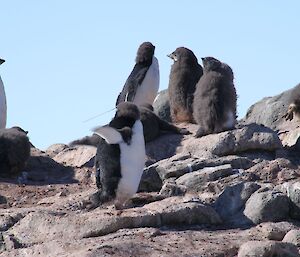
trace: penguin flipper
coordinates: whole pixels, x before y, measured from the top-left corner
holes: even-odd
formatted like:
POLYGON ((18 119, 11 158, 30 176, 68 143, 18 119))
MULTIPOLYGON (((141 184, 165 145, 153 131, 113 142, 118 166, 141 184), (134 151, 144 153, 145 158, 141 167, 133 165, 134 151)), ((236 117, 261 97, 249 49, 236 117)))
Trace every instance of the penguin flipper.
POLYGON ((100 127, 93 129, 94 133, 99 136, 103 138, 106 142, 106 143, 111 144, 118 144, 124 141, 123 140, 121 133, 120 133, 115 129, 111 127, 107 126, 103 126, 101 127, 100 127))

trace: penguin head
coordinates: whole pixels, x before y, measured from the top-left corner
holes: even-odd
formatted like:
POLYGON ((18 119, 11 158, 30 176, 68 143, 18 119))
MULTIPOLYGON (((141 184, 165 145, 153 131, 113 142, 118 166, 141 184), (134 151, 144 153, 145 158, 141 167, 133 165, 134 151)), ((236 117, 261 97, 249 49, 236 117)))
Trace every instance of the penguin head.
POLYGON ((218 72, 225 76, 231 80, 235 79, 234 78, 234 75, 232 70, 230 66, 225 63, 222 62, 213 57, 203 57, 205 58, 201 58, 203 63, 204 72, 206 72, 213 71, 218 72))
POLYGON ((136 121, 140 119, 140 114, 139 110, 137 106, 131 102, 123 102, 116 106, 117 110, 115 116, 109 124, 109 126, 113 127, 117 129, 121 129, 125 127, 132 127, 136 121))
POLYGON ((141 44, 138 49, 136 59, 136 63, 145 63, 151 65, 153 56, 154 55, 155 47, 151 42, 145 42, 141 44))
POLYGON ((6 61, 0 58, 0 65, 6 61))
POLYGON ((181 62, 194 63, 198 63, 197 57, 194 54, 190 49, 183 47, 178 47, 175 51, 168 55, 166 55, 170 58, 175 62, 181 62))
POLYGON ((27 135, 28 133, 29 132, 22 129, 22 128, 18 126, 13 126, 15 127, 11 127, 11 130, 13 130, 23 133, 27 135))

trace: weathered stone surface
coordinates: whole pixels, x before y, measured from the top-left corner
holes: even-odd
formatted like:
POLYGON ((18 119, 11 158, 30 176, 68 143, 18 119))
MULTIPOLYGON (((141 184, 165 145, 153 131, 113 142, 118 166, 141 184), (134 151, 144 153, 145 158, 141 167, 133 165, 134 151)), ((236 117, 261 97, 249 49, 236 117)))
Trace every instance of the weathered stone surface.
POLYGON ((277 256, 275 257, 299 257, 299 253, 296 246, 292 244, 288 243, 281 242, 267 241, 251 241, 244 243, 240 248, 238 253, 238 257, 252 257, 256 256, 271 257, 277 256))
POLYGON ((138 192, 151 192, 158 191, 161 189, 162 185, 162 181, 155 168, 156 166, 156 164, 153 165, 148 167, 144 169, 141 179, 139 187, 138 192))
POLYGON ((7 201, 5 197, 1 195, 0 196, 0 204, 4 204, 8 202, 7 201))
POLYGON ((255 124, 249 124, 249 125, 233 130, 224 132, 217 134, 213 134, 202 137, 197 139, 191 138, 183 142, 186 151, 191 153, 191 154, 200 158, 203 154, 206 157, 217 155, 217 156, 232 155, 243 152, 251 151, 254 150, 275 151, 282 148, 282 145, 280 140, 275 132, 269 128, 255 124))
POLYGON ((300 230, 298 229, 294 229, 292 230, 291 230, 287 233, 283 239, 283 242, 291 243, 297 246, 298 247, 300 247, 300 230))
POLYGON ((124 210, 121 214, 117 215, 116 211, 111 211, 103 209, 87 213, 82 213, 75 216, 66 214, 63 212, 42 212, 30 213, 20 221, 12 228, 8 232, 16 237, 19 242, 23 244, 34 243, 41 243, 50 240, 62 238, 65 240, 85 238, 104 235, 115 232, 119 229, 124 228, 151 227, 157 227, 174 224, 178 225, 203 224, 220 224, 221 220, 216 212, 211 207, 204 205, 190 197, 174 197, 148 204, 141 208, 136 208, 124 210))
POLYGON ((224 191, 221 194, 216 201, 214 206, 216 210, 223 220, 227 220, 232 218, 232 216, 243 210, 246 202, 254 192, 260 188, 260 187, 261 186, 254 182, 244 182, 231 186, 226 187, 224 191))
POLYGON ((81 167, 93 167, 94 165, 94 156, 95 158, 97 148, 93 146, 84 146, 79 145, 77 146, 71 147, 64 150, 56 155, 53 159, 57 162, 62 164, 66 166, 76 167, 80 168, 81 167))
POLYGON ((176 180, 177 185, 185 186, 188 190, 195 191, 199 190, 202 186, 203 186, 204 182, 210 181, 214 181, 220 178, 222 178, 233 174, 233 172, 232 168, 230 164, 226 164, 220 166, 204 168, 194 172, 188 173, 180 177, 176 180))
POLYGON ((186 193, 187 189, 185 186, 177 185, 177 184, 174 178, 172 178, 167 180, 166 180, 159 193, 159 194, 167 197, 176 196, 184 195, 186 193))
POLYGON ((56 155, 63 151, 64 150, 68 148, 69 148, 69 146, 65 144, 54 144, 50 146, 46 149, 46 151, 45 152, 52 158, 56 155))
POLYGON ((255 233, 259 233, 265 238, 271 240, 281 241, 287 233, 288 232, 297 227, 293 224, 285 221, 283 222, 270 222, 262 223, 256 226, 255 229, 256 230, 255 233))
POLYGON ((258 191, 251 195, 251 196, 246 203, 246 206, 244 211, 244 215, 255 224, 258 224, 262 222, 273 221, 275 222, 284 220, 289 216, 289 210, 290 206, 288 197, 281 192, 269 190, 265 192, 260 192, 258 191))
POLYGON ((299 181, 295 182, 291 181, 293 182, 288 182, 283 184, 281 187, 283 192, 285 192, 292 202, 291 207, 290 214, 292 218, 300 220, 300 183, 299 181))
POLYGON ((166 121, 171 122, 170 111, 169 99, 168 90, 166 89, 159 92, 153 104, 154 112, 162 119, 166 121))

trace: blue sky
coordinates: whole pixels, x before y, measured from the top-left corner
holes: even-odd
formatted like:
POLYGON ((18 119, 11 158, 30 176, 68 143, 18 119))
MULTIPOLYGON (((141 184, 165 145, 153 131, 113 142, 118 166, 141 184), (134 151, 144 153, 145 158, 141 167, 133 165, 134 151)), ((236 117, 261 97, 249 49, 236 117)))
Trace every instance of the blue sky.
POLYGON ((0 56, 7 61, 0 68, 0 73, 6 90, 8 105, 8 127, 18 125, 29 131, 29 135, 33 144, 42 149, 56 143, 66 143, 91 133, 90 129, 97 125, 105 124, 113 117, 113 111, 89 122, 82 122, 93 116, 106 111, 114 107, 115 100, 133 66, 137 48, 143 41, 151 41, 156 47, 155 56, 159 59, 161 80, 160 89, 167 89, 170 69, 172 62, 165 56, 181 45, 192 49, 197 57, 213 56, 229 64, 235 73, 235 83, 238 95, 238 110, 240 118, 244 116, 251 104, 266 96, 273 96, 300 83, 299 52, 300 38, 299 1, 222 1, 177 1, 171 0, 133 1, 99 1, 95 0, 83 1, 70 0, 32 1, 13 0, 0 2, 1 17, 0 30, 0 56))

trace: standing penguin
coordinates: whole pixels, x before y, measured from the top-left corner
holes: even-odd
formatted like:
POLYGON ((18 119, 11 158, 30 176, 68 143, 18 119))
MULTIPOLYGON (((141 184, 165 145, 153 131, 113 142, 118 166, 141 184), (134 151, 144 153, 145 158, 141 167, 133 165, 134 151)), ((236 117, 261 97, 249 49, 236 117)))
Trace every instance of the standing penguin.
POLYGON ((297 121, 300 121, 300 84, 299 84, 292 89, 291 94, 288 101, 289 101, 289 104, 287 112, 283 117, 287 120, 291 120, 295 117, 297 121))
POLYGON ((116 102, 116 107, 119 103, 128 101, 134 103, 137 105, 148 104, 152 105, 155 98, 157 94, 159 87, 159 66, 157 58, 154 55, 155 47, 149 42, 143 42, 138 49, 136 59, 136 63, 132 71, 126 81, 122 91, 119 95, 116 102))
POLYGON ((96 182, 100 192, 99 197, 100 202, 106 202, 115 198, 115 205, 117 209, 124 207, 124 203, 137 192, 144 166, 146 158, 143 128, 140 118, 140 114, 136 105, 132 103, 126 102, 118 105, 116 114, 112 121, 106 126, 100 127, 95 129, 94 132, 105 140, 99 143, 97 150, 96 160, 95 164, 96 168, 96 182))
POLYGON ((174 63, 171 68, 169 79, 168 91, 169 95, 171 117, 173 122, 193 122, 193 97, 195 91, 196 85, 203 73, 202 67, 198 62, 197 58, 191 50, 187 48, 183 47, 179 47, 172 53, 167 56, 173 59, 174 63))
POLYGON ((193 115, 196 123, 200 125, 195 137, 200 137, 208 134, 221 132, 229 129, 233 129, 236 123, 236 112, 237 96, 233 81, 234 78, 232 70, 228 65, 212 57, 205 57, 207 58, 202 58, 204 71, 203 75, 197 84, 194 96, 193 111, 193 115))
MULTIPOLYGON (((4 128, 6 127, 7 113, 7 108, 6 97, 3 83, 0 75, 0 129, 4 128)), ((1 59, 0 60, 0 65, 6 61, 2 59, 1 59)))

